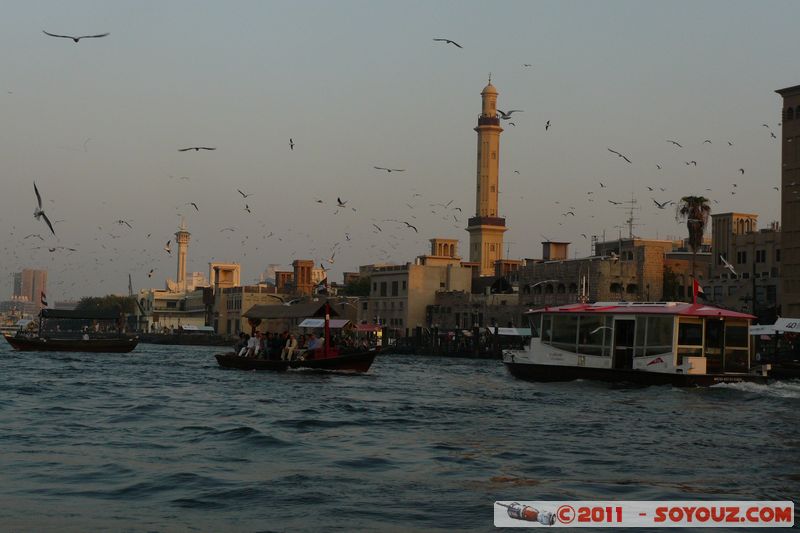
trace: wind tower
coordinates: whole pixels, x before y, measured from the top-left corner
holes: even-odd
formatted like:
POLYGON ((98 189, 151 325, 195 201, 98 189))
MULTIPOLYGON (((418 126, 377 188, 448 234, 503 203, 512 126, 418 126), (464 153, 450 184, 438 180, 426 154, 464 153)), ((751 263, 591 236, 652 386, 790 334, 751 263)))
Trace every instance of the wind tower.
POLYGON ((182 217, 179 229, 175 234, 175 240, 178 246, 177 263, 177 287, 185 292, 188 246, 190 239, 190 234, 187 230, 184 217, 182 217))
POLYGON ((500 134, 503 130, 497 115, 497 101, 498 91, 491 83, 491 76, 487 85, 482 91, 482 110, 475 128, 477 135, 477 175, 476 208, 475 216, 469 219, 467 230, 470 235, 470 245, 469 252, 470 262, 478 263, 478 275, 483 276, 490 276, 495 274, 495 262, 503 258, 503 234, 508 229, 505 225, 505 219, 498 214, 499 149, 500 134))

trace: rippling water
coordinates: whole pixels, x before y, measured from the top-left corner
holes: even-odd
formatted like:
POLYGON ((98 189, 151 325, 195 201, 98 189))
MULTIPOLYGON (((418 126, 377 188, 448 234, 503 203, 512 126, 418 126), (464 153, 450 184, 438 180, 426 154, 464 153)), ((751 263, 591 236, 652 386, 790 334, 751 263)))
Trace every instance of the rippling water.
POLYGON ((211 348, 140 345, 131 355, 19 353, 0 346, 0 530, 256 531, 273 530, 492 530, 494 499, 582 500, 595 499, 800 499, 800 383, 718 386, 710 389, 626 388, 586 382, 535 384, 513 380, 498 361, 392 356, 378 358, 367 376, 293 372, 278 374, 218 369, 211 348))

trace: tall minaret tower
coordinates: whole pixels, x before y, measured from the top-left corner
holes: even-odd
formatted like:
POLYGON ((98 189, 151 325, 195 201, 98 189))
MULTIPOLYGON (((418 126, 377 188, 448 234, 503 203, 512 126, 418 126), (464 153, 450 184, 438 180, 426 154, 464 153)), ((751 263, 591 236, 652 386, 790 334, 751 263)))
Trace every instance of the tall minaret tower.
POLYGON ((500 134, 503 130, 497 115, 497 100, 498 92, 489 79, 489 84, 482 90, 482 112, 478 120, 478 125, 475 129, 478 135, 477 157, 476 215, 469 219, 467 230, 470 235, 469 257, 471 262, 479 263, 479 276, 494 276, 494 263, 503 258, 503 233, 507 230, 504 219, 498 215, 499 146, 500 134))
POLYGON ((185 291, 186 288, 185 283, 186 279, 187 261, 188 245, 191 235, 187 230, 184 218, 182 218, 179 230, 175 234, 175 239, 178 246, 177 281, 178 290, 185 291))

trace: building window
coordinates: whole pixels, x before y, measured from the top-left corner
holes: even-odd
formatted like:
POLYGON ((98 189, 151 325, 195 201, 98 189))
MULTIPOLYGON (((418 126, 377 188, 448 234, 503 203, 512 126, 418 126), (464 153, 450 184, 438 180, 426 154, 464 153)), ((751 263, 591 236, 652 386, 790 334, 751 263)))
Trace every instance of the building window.
POLYGON ((745 264, 747 261, 747 252, 745 251, 741 251, 737 252, 737 263, 740 264, 745 264))
POLYGON ((635 284, 629 284, 626 289, 626 292, 629 294, 636 294, 638 291, 638 286, 635 284))
POLYGON ((789 107, 786 111, 785 121, 793 120, 794 116, 794 113, 793 108, 789 107))
POLYGON ((744 272, 741 274, 741 278, 744 279, 750 279, 750 273, 748 272, 744 272))
POLYGON ((728 287, 728 296, 730 296, 734 295, 737 289, 737 286, 733 285, 728 287))
POLYGON ((776 262, 780 262, 781 260, 781 251, 780 249, 776 249, 775 252, 775 260, 776 262))
POLYGON ((377 282, 373 282, 372 287, 373 292, 376 292, 377 290, 377 282))
POLYGON ((381 282, 380 285, 380 296, 384 296, 383 297, 387 296, 387 282, 381 282))
POLYGON ((766 250, 756 250, 756 263, 762 263, 766 262, 766 250))
POLYGON ((363 311, 367 311, 368 309, 368 302, 363 302, 362 305, 362 309, 363 311))
POLYGON ((405 280, 403 281, 402 282, 402 289, 404 292, 407 288, 407 285, 405 280))
POLYGON ((398 296, 398 292, 399 282, 397 281, 392 281, 391 290, 391 295, 394 296, 398 296))
POLYGON ((398 302, 398 307, 401 311, 403 308, 403 302, 402 300, 398 302))

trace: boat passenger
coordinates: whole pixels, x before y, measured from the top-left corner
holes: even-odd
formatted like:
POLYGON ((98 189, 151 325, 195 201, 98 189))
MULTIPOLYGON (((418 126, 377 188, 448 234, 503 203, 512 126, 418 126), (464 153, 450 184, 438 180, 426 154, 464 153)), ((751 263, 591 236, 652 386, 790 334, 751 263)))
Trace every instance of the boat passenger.
POLYGON ((248 334, 244 334, 245 345, 242 347, 238 354, 240 356, 246 356, 248 350, 251 344, 251 338, 248 334))
POLYGON ((294 335, 289 335, 288 339, 285 345, 281 354, 281 360, 292 360, 294 353, 298 346, 298 342, 294 335))

